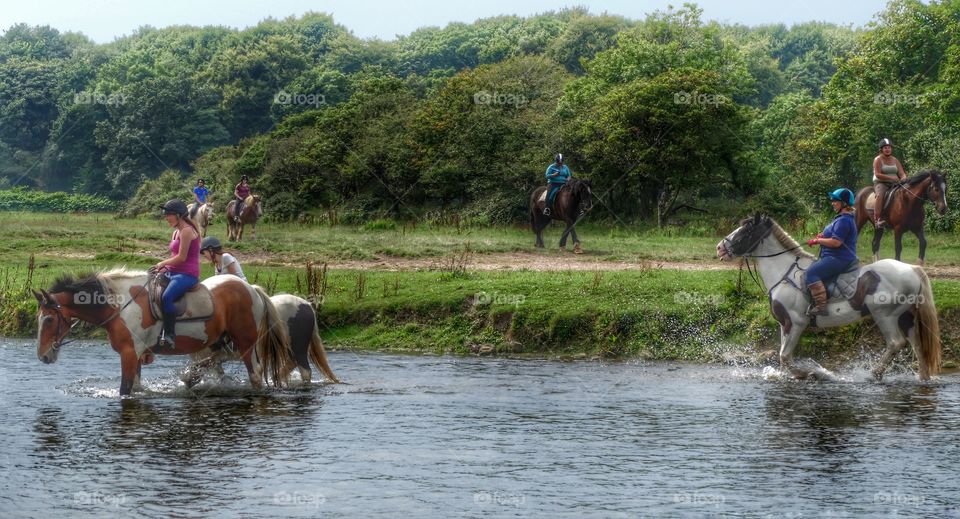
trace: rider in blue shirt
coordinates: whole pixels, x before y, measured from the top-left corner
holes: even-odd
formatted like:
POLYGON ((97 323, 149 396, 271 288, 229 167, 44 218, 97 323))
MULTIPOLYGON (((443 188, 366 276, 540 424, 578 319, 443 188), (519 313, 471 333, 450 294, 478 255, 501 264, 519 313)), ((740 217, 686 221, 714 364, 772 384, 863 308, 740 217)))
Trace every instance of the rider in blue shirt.
POLYGON ((855 195, 850 189, 841 188, 829 193, 832 209, 838 214, 822 233, 807 242, 808 246, 821 245, 820 258, 807 269, 806 282, 814 300, 808 313, 810 315, 826 315, 825 308, 828 296, 824 282, 842 273, 858 260, 856 252, 858 235, 854 212, 855 195))
POLYGON ((551 208, 557 193, 562 187, 571 177, 571 173, 569 169, 564 163, 562 154, 558 153, 555 157, 555 162, 548 167, 546 171, 545 176, 548 182, 548 194, 546 203, 544 207, 543 214, 549 216, 551 213, 551 208))
POLYGON ((198 210, 202 205, 208 203, 209 192, 205 185, 205 182, 203 178, 198 178, 196 186, 193 190, 195 203, 191 211, 190 217, 195 218, 198 210))

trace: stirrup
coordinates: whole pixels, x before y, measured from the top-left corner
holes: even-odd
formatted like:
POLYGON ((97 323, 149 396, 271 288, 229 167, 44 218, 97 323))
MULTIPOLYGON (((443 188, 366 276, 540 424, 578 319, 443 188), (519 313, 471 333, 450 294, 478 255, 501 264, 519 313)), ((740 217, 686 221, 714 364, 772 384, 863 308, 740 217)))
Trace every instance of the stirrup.
POLYGON ((151 348, 154 352, 165 351, 173 351, 176 349, 175 340, 169 340, 165 337, 162 334, 158 339, 156 344, 151 348))
POLYGON ((543 211, 543 215, 546 216, 551 216, 551 211, 549 207, 544 207, 543 211))
POLYGON ((829 316, 829 312, 826 305, 822 308, 818 310, 816 308, 816 303, 810 303, 806 312, 807 317, 825 316, 829 316))

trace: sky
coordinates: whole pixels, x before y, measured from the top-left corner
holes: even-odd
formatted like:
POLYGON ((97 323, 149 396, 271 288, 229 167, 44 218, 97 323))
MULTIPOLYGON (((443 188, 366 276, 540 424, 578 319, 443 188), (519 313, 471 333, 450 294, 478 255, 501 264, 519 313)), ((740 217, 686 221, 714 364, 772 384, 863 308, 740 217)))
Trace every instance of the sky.
MULTIPOLYGON (((239 28, 249 27, 268 17, 281 18, 310 11, 325 12, 333 15, 335 21, 351 30, 357 37, 390 40, 425 26, 443 26, 453 21, 468 22, 502 14, 529 15, 578 5, 586 7, 594 14, 606 12, 640 20, 652 11, 666 9, 668 5, 682 6, 683 0, 490 0, 459 2, 452 0, 409 0, 387 1, 361 0, 274 0, 264 1, 242 0, 173 0, 151 1, 97 0, 37 0, 7 1, 0 4, 0 32, 15 24, 48 25, 62 31, 81 32, 101 44, 131 33, 143 24, 161 28, 171 25, 221 25, 239 28)), ((862 26, 886 6, 886 0, 773 0, 761 1, 701 0, 696 2, 703 10, 703 19, 750 25, 770 23, 794 24, 809 21, 823 21, 844 25, 862 26)))

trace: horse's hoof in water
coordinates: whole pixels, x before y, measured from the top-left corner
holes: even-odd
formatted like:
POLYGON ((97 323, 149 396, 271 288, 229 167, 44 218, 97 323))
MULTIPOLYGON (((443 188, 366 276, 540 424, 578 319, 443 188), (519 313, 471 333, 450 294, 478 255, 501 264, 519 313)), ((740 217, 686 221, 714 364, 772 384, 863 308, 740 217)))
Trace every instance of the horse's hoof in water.
POLYGON ((883 371, 875 369, 871 373, 873 377, 876 382, 881 382, 883 377, 883 371))
POLYGON ((578 244, 576 244, 573 251, 574 254, 582 254, 583 252, 580 245, 578 244))

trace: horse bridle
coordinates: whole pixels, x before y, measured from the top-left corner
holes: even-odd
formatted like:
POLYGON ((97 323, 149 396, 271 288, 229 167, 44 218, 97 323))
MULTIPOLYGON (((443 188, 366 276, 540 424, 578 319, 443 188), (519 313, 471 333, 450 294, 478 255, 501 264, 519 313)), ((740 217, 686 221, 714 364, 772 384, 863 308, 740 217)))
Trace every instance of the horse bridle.
MULTIPOLYGON (((57 326, 56 337, 51 346, 52 351, 58 352, 62 347, 76 341, 72 339, 68 341, 64 340, 81 321, 77 319, 69 320, 62 314, 62 305, 49 297, 47 302, 42 304, 42 306, 53 309, 57 316, 57 326), (62 324, 70 321, 70 326, 66 333, 61 336, 62 324)), ((141 288, 137 295, 132 297, 123 305, 116 309, 112 315, 97 325, 98 328, 103 326, 117 317, 128 306, 145 291, 155 274, 149 273, 147 282, 141 288)))
MULTIPOLYGON (((755 241, 744 253, 739 255, 743 258, 750 276, 760 289, 766 289, 758 278, 759 274, 759 268, 751 268, 749 259, 768 258, 776 257, 801 248, 802 246, 798 245, 773 254, 759 255, 751 255, 750 252, 754 250, 771 234, 767 232, 755 241)), ((769 296, 770 292, 784 280, 795 268, 799 268, 799 256, 794 263, 781 278, 782 279, 767 291, 769 296)), ((732 245, 732 241, 725 236, 721 241, 725 249, 733 251, 728 245, 732 245)))

